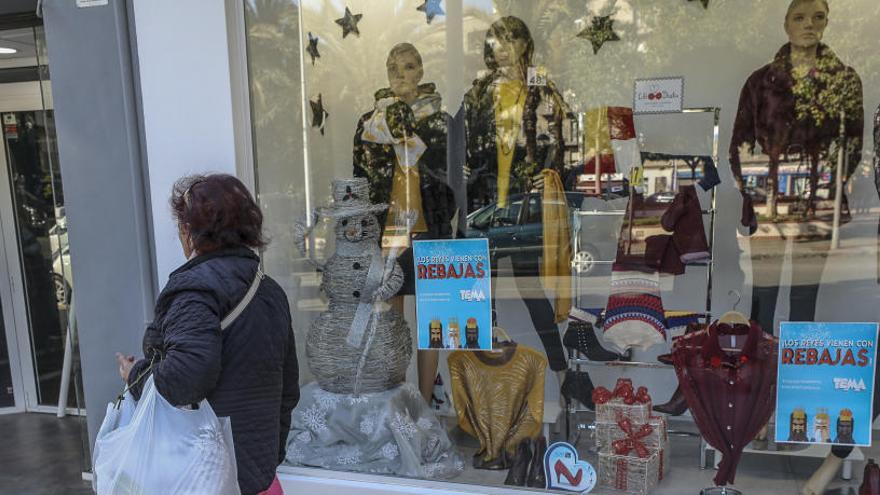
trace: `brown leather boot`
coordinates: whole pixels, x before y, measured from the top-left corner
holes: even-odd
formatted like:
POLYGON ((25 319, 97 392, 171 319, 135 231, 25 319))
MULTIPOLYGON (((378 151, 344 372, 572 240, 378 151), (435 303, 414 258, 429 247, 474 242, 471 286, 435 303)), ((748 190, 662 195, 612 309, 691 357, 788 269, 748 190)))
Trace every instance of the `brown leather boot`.
POLYGON ((531 464, 530 464, 527 482, 527 486, 531 487, 545 489, 547 484, 544 463, 544 459, 547 447, 547 441, 544 436, 540 436, 533 442, 534 450, 531 464))
POLYGON ((504 483, 505 485, 520 486, 525 486, 527 481, 528 471, 532 459, 531 440, 527 438, 521 441, 516 451, 515 456, 504 483))

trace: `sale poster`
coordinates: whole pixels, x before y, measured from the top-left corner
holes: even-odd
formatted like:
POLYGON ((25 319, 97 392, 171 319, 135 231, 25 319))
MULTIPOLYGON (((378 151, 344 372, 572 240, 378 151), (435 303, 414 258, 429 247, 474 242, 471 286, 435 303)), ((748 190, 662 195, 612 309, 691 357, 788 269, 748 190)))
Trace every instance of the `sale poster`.
POLYGON ((783 322, 780 329, 775 442, 802 443, 830 443, 847 445, 870 446, 873 409, 874 372, 876 364, 877 323, 841 323, 783 322))
POLYGON ((465 239, 460 240, 442 240, 414 241, 413 245, 419 349, 480 350, 492 350, 491 274, 488 239, 465 239))

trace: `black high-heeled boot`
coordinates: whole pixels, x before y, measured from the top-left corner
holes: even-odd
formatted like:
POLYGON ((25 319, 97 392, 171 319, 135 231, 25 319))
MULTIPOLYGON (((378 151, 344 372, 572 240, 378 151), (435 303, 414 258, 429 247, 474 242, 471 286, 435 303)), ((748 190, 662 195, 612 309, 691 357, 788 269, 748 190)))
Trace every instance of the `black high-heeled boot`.
POLYGON ((531 440, 527 438, 521 441, 518 447, 507 476, 504 483, 505 485, 520 486, 525 486, 527 479, 528 471, 532 458, 532 453, 530 445, 531 440))
POLYGON ((600 362, 619 360, 621 356, 602 347, 595 333, 593 325, 588 322, 575 321, 571 321, 566 332, 562 343, 568 348, 576 351, 590 360, 600 362))
POLYGON ((592 397, 594 387, 588 373, 581 371, 568 370, 566 374, 561 390, 562 395, 570 402, 576 400, 590 410, 594 410, 595 406, 592 397))
POLYGON ((527 486, 537 488, 547 488, 546 475, 544 467, 544 459, 547 447, 547 441, 544 436, 540 436, 533 442, 534 450, 531 464, 530 465, 527 480, 527 486))
POLYGON ((678 416, 686 412, 688 408, 687 403, 680 386, 675 391, 670 399, 667 403, 654 406, 652 410, 673 416, 678 416))

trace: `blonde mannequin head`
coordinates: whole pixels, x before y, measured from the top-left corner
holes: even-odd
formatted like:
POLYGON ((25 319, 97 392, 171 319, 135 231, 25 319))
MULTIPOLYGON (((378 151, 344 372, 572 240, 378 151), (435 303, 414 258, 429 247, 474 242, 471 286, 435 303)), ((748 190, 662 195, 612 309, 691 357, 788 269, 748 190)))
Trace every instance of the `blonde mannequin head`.
POLYGON ((401 43, 394 46, 389 53, 386 63, 387 74, 391 91, 398 97, 405 101, 415 100, 418 96, 419 84, 424 74, 422 59, 417 49, 411 43, 401 43))

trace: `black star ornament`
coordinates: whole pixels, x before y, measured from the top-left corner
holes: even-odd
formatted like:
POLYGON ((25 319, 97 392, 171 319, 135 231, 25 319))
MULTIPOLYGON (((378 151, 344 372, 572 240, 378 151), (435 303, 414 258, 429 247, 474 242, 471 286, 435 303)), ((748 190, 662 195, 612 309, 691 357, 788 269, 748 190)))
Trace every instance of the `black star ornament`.
POLYGON ((576 36, 590 41, 595 55, 598 52, 606 42, 620 40, 619 36, 614 32, 613 27, 614 20, 610 16, 597 16, 592 19, 592 23, 590 27, 585 29, 576 36))
POLYGON ((363 16, 362 14, 355 14, 353 15, 348 7, 346 7, 344 17, 343 17, 334 21, 343 28, 343 40, 348 34, 353 33, 358 36, 360 35, 357 24, 363 16))
POLYGON ((307 52, 311 58, 312 65, 314 65, 317 58, 320 58, 320 54, 318 48, 319 37, 315 36, 310 32, 308 32, 309 41, 309 45, 307 49, 307 52))
MULTIPOLYGON (((704 9, 708 9, 709 1, 710 0, 699 0, 702 5, 703 5, 704 9)), ((695 1, 693 0, 687 0, 690 1, 695 1)))
POLYGON ((440 4, 441 0, 424 0, 423 4, 416 9, 425 13, 427 22, 429 25, 437 15, 446 15, 442 8, 440 4))
POLYGON ((319 93, 317 100, 311 100, 309 101, 313 116, 312 121, 312 127, 318 128, 322 136, 324 135, 325 120, 329 117, 329 113, 324 109, 322 98, 322 94, 319 93))

